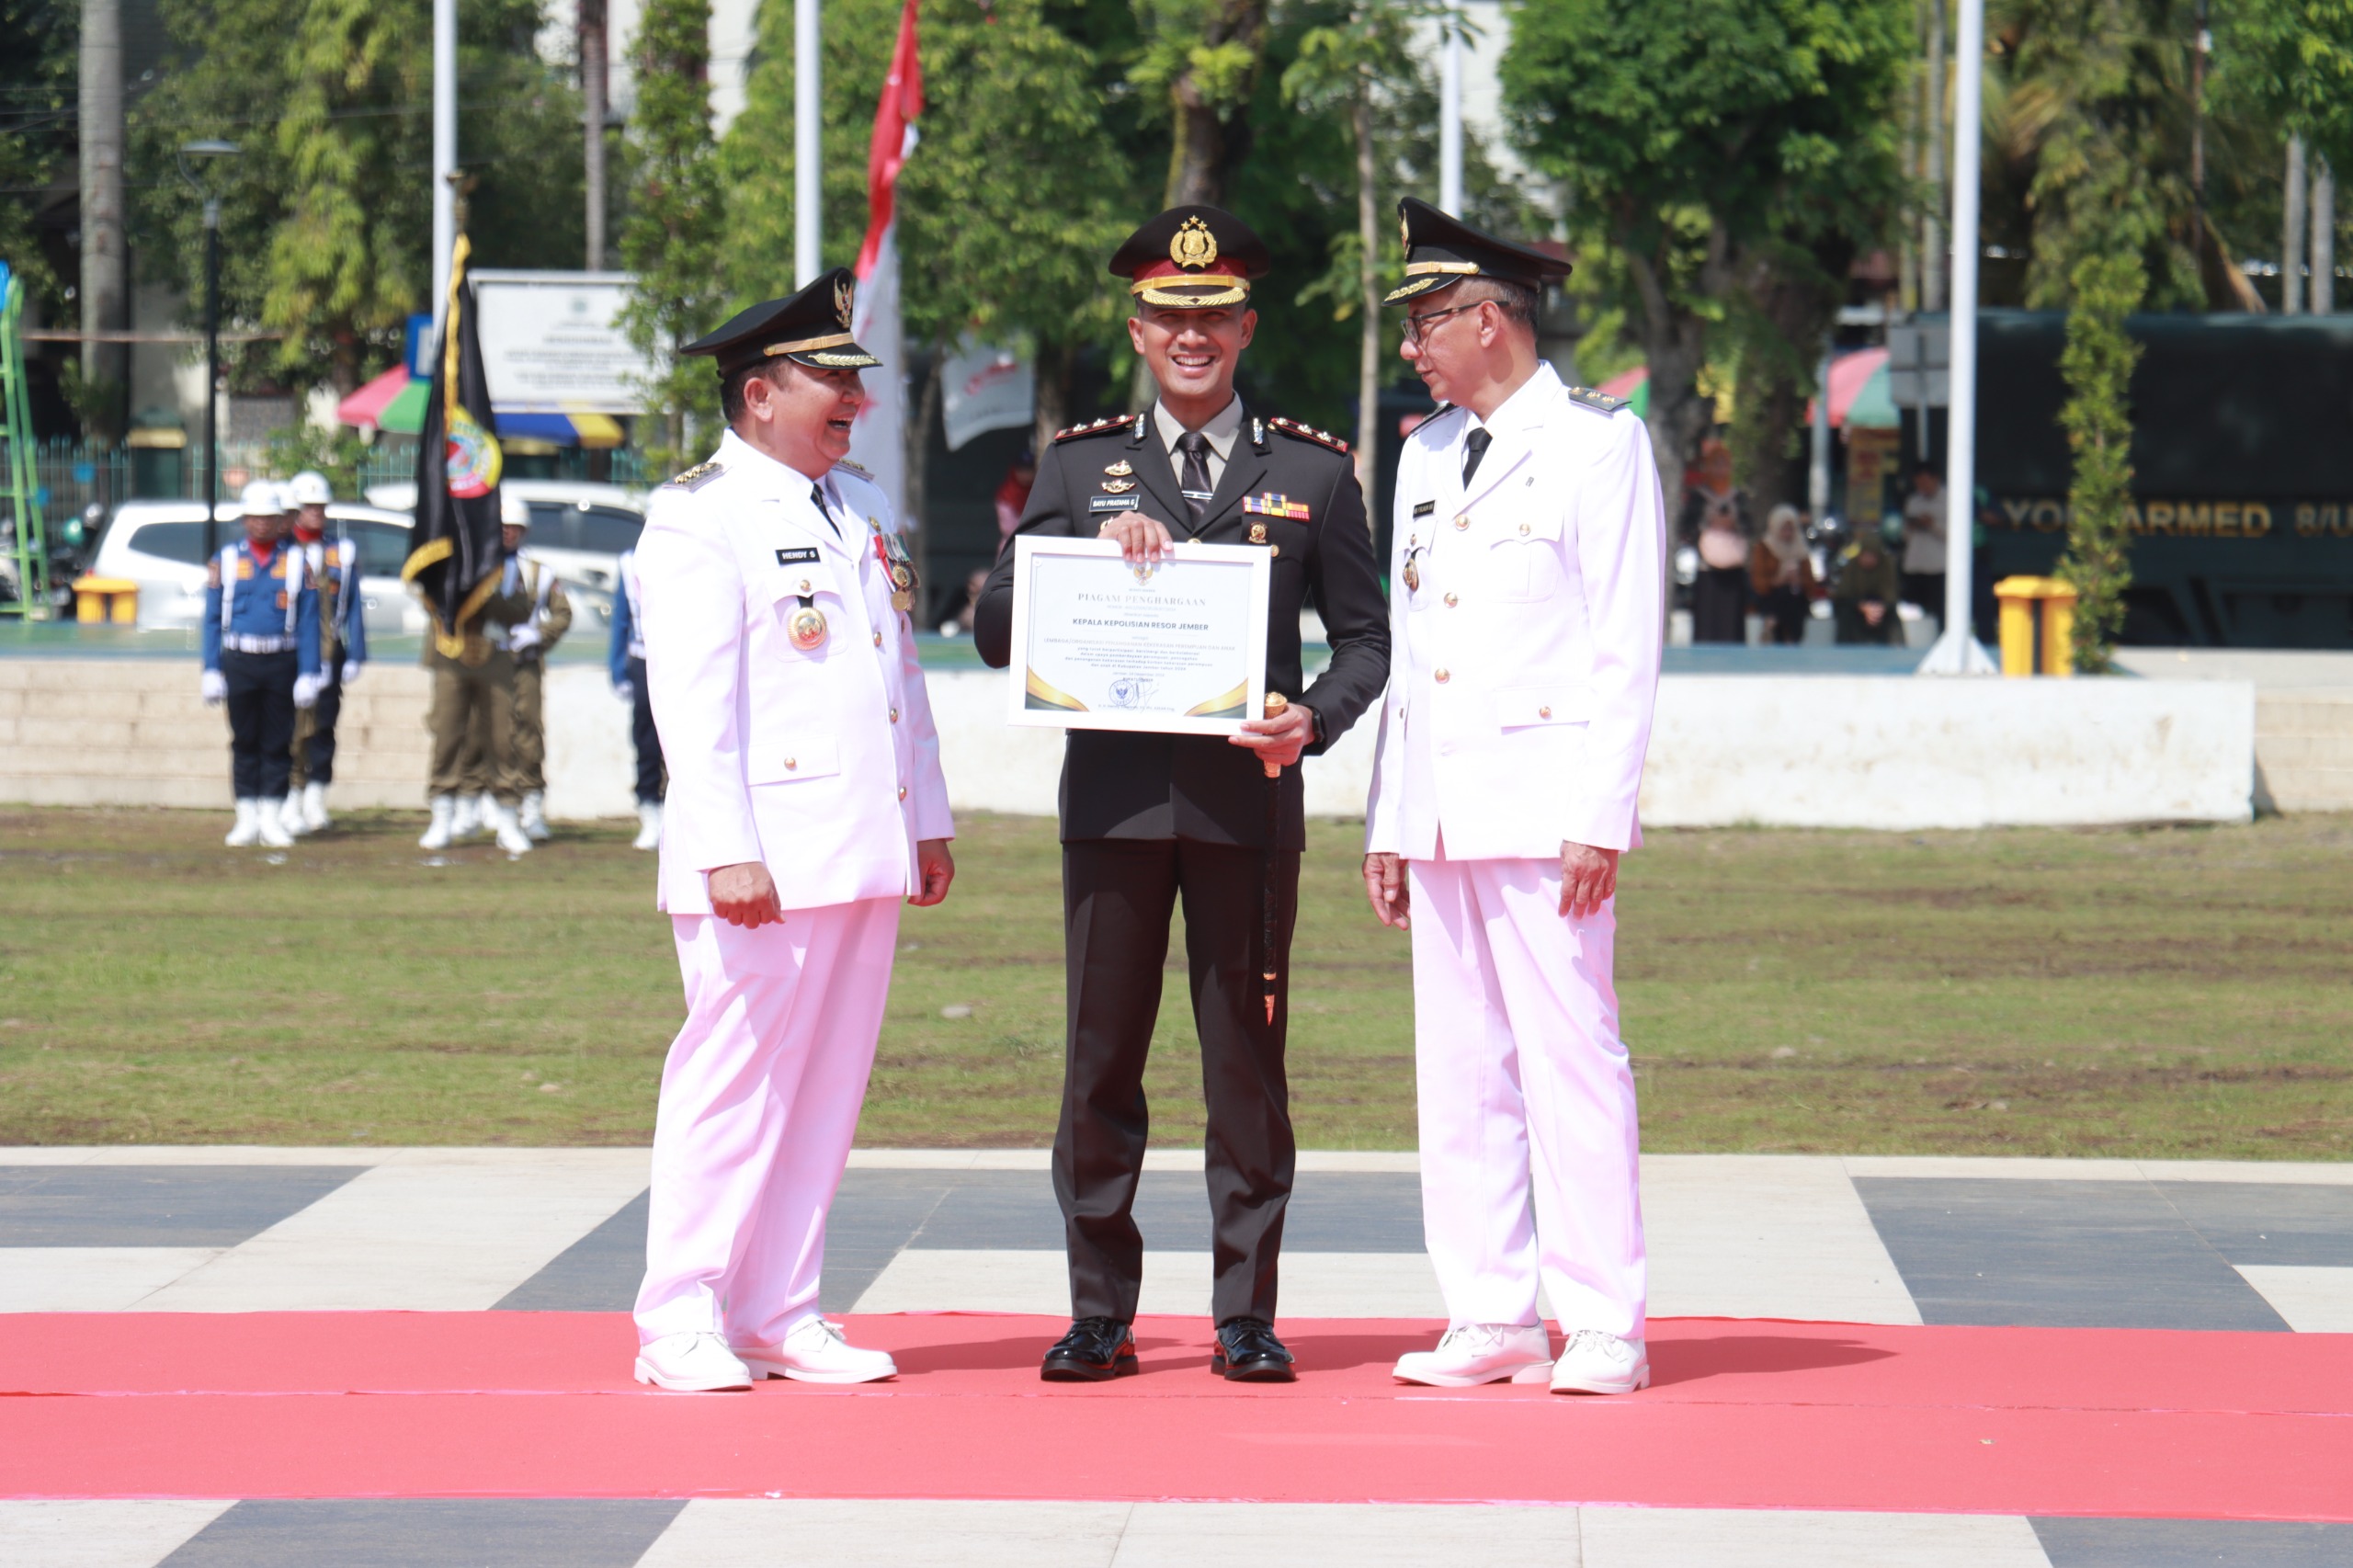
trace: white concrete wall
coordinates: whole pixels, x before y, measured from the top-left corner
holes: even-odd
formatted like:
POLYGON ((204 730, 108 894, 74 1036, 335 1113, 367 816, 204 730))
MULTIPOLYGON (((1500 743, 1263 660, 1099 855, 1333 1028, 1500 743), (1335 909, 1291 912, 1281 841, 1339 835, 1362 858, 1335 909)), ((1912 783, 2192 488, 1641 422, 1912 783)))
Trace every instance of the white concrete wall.
MULTIPOLYGON (((1900 829, 2165 821, 2238 821, 2249 816, 2255 758, 2255 688, 2242 680, 1963 681, 1885 677, 1671 676, 1664 681, 1643 797, 1643 819, 1652 826, 1783 825, 1900 829)), ((0 801, 228 807, 225 719, 199 702, 194 660, 0 659, 0 801)), ((929 678, 952 800, 959 810, 1052 814, 1063 745, 1060 733, 1006 725, 1002 675, 961 670, 929 678)), ((624 816, 632 809, 629 708, 612 695, 601 665, 558 665, 547 682, 549 814, 564 819, 624 816)), ((340 806, 422 806, 427 751, 426 676, 413 665, 375 665, 347 697, 334 801, 340 806)), ((1364 723, 1306 768, 1308 810, 1318 816, 1360 816, 1370 781, 1373 730, 1364 723)), ((2353 725, 2353 703, 2330 710, 2353 725)))

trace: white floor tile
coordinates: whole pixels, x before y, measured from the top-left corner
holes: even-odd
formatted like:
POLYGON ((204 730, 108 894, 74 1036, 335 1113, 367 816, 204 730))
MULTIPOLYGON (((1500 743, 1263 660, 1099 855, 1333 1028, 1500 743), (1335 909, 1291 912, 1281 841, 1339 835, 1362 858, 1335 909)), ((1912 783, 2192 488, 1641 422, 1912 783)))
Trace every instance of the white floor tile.
POLYGON ((153 1568, 231 1506, 225 1501, 181 1500, 134 1501, 0 1501, 0 1561, 12 1568, 153 1568))
POLYGON ((2029 1522, 2019 1517, 1747 1510, 1671 1510, 1588 1506, 1580 1511, 1585 1568, 2052 1568, 2029 1522))
POLYGON ((320 1200, 137 1303, 145 1311, 366 1310, 485 1310, 643 1190, 647 1176, 642 1155, 614 1159, 615 1151, 439 1151, 436 1161, 411 1156, 369 1170, 320 1200))
POLYGON ((1917 1324, 1921 1316, 1838 1158, 1752 1155, 1646 1156, 1642 1163, 1643 1213, 1649 1248, 1652 1316, 1762 1317, 1917 1324))
POLYGON ((1195 1568, 1216 1562, 1276 1562, 1286 1568, 1460 1568, 1483 1561, 1579 1568, 1578 1511, 1571 1506, 1204 1504, 1138 1504, 1114 1561, 1114 1568, 1195 1568))
POLYGON ((2353 1267, 2236 1266, 2238 1271, 2298 1333, 2353 1333, 2353 1267))
POLYGON ((717 1562, 750 1568, 1109 1568, 1130 1513, 1127 1504, 1069 1502, 773 1500, 692 1501, 641 1560, 636 1568, 707 1568, 717 1562))
POLYGON ((0 1312, 113 1312, 126 1310, 151 1294, 219 1257, 224 1249, 172 1247, 0 1247, 0 1312))

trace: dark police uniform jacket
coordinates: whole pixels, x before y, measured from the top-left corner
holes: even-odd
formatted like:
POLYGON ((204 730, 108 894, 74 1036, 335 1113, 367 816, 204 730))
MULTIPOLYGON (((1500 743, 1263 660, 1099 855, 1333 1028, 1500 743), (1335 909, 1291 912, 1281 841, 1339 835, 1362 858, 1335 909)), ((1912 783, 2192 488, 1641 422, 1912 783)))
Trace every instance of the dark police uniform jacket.
MULTIPOLYGON (((1142 496, 1141 511, 1163 523, 1175 540, 1273 549, 1267 643, 1267 689, 1311 707, 1321 720, 1322 734, 1308 754, 1320 754, 1381 698, 1388 677, 1391 636, 1360 491, 1344 442, 1290 422, 1258 415, 1245 406, 1243 426, 1201 523, 1196 527, 1150 413, 1078 426, 1059 434, 1042 455, 1017 535, 1093 538, 1113 512, 1090 506, 1093 498, 1115 493, 1142 496), (1302 605, 1312 601, 1322 616, 1333 653, 1328 668, 1303 687, 1299 622, 1302 605)), ((1220 737, 1074 730, 1069 732, 1059 807, 1063 840, 1178 838, 1253 847, 1265 847, 1267 781, 1256 754, 1220 737)), ((974 639, 985 663, 1001 668, 1010 661, 1014 548, 1008 539, 975 607, 974 639)), ((1280 778, 1279 848, 1304 848, 1302 770, 1293 766, 1280 778)))

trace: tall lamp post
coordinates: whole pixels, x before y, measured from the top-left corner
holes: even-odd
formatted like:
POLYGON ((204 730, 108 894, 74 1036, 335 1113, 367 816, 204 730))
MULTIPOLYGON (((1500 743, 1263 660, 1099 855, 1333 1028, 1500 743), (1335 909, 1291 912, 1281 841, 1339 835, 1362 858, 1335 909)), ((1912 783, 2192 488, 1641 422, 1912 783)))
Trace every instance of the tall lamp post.
POLYGON ((203 425, 205 517, 203 539, 205 562, 210 562, 218 552, 217 504, 219 479, 217 427, 220 374, 219 344, 219 250, 220 197, 199 181, 191 168, 191 161, 204 162, 238 155, 240 150, 234 142, 220 140, 199 140, 182 144, 179 150, 179 173, 203 199, 206 368, 203 425))

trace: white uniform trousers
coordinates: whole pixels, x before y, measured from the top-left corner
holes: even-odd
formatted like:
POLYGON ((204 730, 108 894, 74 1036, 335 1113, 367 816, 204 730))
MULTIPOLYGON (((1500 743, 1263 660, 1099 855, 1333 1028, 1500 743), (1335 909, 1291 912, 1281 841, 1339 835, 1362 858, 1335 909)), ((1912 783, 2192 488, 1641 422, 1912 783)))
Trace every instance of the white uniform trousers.
POLYGON ((672 917, 688 1015, 665 1062, 654 1144, 646 1273, 634 1311, 642 1343, 682 1332, 722 1332, 733 1346, 775 1345, 796 1324, 817 1313, 827 1213, 846 1166, 877 1045, 894 955, 901 901, 892 897, 788 913, 784 924, 745 929, 707 915, 672 917))
POLYGON ((1641 1337, 1646 1315, 1646 1260, 1638 1192, 1638 1131, 1632 1076, 1620 1028, 1612 977, 1614 905, 1579 921, 1560 915, 1561 869, 1555 860, 1500 858, 1409 861, 1420 1147, 1426 1242, 1453 1324, 1537 1323, 1540 1278, 1561 1328, 1641 1337))

